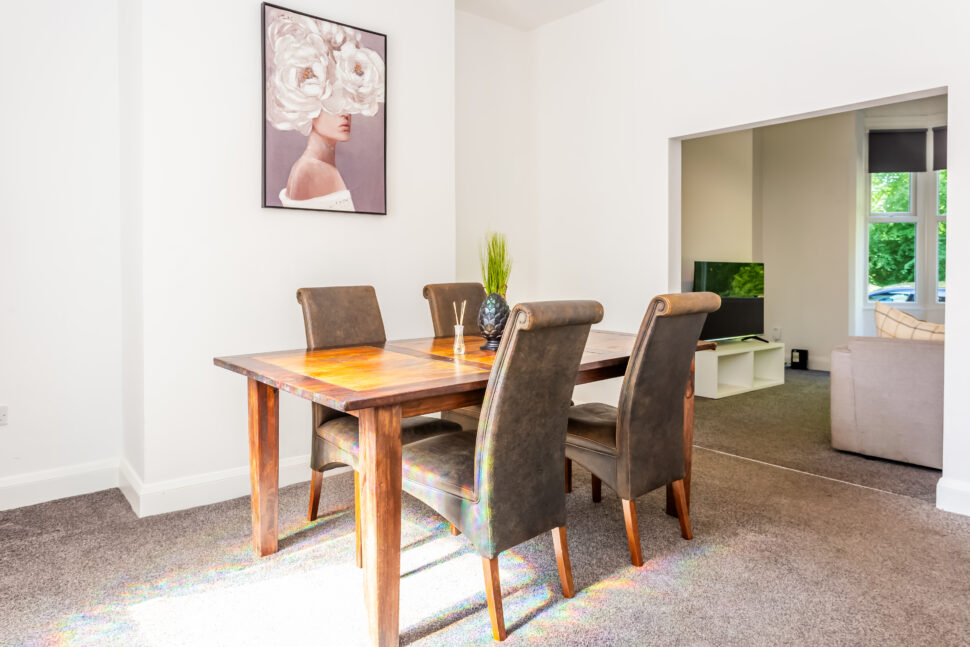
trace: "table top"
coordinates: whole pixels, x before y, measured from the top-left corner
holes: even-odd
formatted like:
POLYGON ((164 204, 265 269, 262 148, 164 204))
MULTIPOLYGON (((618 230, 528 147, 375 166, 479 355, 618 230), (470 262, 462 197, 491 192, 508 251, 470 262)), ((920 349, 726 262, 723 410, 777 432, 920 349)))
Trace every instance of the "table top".
MULTIPOLYGON (((480 400, 487 383, 496 352, 479 350, 484 341, 480 336, 465 336, 466 354, 456 357, 452 351, 453 338, 423 338, 309 351, 304 349, 260 353, 214 358, 214 364, 334 409, 351 412, 374 407, 402 404, 430 398, 468 394, 469 401, 480 400)), ((593 330, 590 334, 577 376, 577 384, 623 375, 635 340, 635 334, 593 330)))

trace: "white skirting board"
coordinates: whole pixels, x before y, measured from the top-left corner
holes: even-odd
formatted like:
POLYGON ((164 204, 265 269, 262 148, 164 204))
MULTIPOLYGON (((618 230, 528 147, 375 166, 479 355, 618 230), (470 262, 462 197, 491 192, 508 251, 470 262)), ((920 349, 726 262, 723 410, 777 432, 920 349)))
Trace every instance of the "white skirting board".
POLYGON ((9 477, 0 478, 0 510, 7 510, 62 498, 84 494, 117 487, 119 482, 119 458, 112 458, 58 468, 37 471, 9 477))
MULTIPOLYGON (((250 494, 250 475, 248 466, 147 484, 143 483, 127 461, 122 461, 119 486, 135 513, 140 517, 155 515, 220 502, 250 494)), ((279 476, 280 487, 310 480, 309 454, 280 459, 279 476)), ((333 476, 347 471, 349 468, 326 471, 326 476, 333 476)))
MULTIPOLYGON (((103 460, 0 478, 0 510, 7 510, 119 487, 136 514, 141 517, 181 510, 249 495, 250 491, 249 467, 245 466, 193 476, 146 484, 138 476, 125 459, 112 458, 103 460)), ((310 477, 309 454, 280 459, 280 487, 307 481, 310 477)), ((337 475, 351 468, 326 471, 327 476, 337 475)))
POLYGON ((950 512, 970 516, 970 482, 960 481, 953 479, 949 479, 945 476, 938 480, 936 504, 939 509, 950 512))

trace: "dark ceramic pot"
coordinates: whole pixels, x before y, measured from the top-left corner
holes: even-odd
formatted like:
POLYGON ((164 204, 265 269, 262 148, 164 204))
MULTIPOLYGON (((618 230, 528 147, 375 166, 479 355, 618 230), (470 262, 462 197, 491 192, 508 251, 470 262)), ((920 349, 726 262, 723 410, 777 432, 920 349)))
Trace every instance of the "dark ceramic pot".
POLYGON ((504 297, 498 293, 490 293, 482 304, 478 316, 478 322, 482 335, 486 339, 486 343, 479 348, 483 350, 497 350, 509 316, 510 309, 504 297))

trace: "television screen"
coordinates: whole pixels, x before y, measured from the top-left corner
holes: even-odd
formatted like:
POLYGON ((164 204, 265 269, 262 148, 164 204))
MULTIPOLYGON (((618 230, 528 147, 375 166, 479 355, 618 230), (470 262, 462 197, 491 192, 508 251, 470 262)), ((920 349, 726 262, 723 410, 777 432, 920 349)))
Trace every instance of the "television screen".
POLYGON ((703 261, 695 261, 693 291, 711 291, 722 297, 764 297, 764 263, 715 262, 703 261))
POLYGON ((710 341, 762 335, 764 331, 764 315, 763 298, 722 297, 720 309, 708 315, 699 337, 700 339, 710 341))
POLYGON ((719 310, 709 314, 700 335, 701 340, 721 340, 742 337, 751 337, 764 334, 764 263, 748 263, 695 261, 694 291, 708 291, 716 293, 723 299, 719 310))

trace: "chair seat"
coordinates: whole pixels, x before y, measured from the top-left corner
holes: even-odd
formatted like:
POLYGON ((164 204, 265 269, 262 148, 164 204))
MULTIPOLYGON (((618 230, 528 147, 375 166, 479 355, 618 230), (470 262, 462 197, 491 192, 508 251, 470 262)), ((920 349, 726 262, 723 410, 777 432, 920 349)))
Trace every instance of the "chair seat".
POLYGON ((441 435, 410 444, 402 450, 403 476, 405 480, 442 491, 464 499, 474 500, 476 435, 467 433, 441 435))
MULTIPOLYGON (((317 435, 354 459, 352 465, 356 469, 359 456, 359 425, 357 417, 347 416, 341 416, 324 422, 316 430, 317 435)), ((445 434, 462 430, 461 425, 437 418, 421 416, 402 419, 402 444, 405 445, 445 434)))
POLYGON ((566 441, 567 446, 574 446, 600 453, 616 454, 617 449, 616 440, 616 429, 618 412, 615 407, 601 403, 589 403, 570 407, 569 414, 566 441))
POLYGON ((481 414, 481 405, 480 404, 442 412, 441 417, 446 420, 460 424, 464 430, 473 432, 477 431, 479 421, 481 414))

